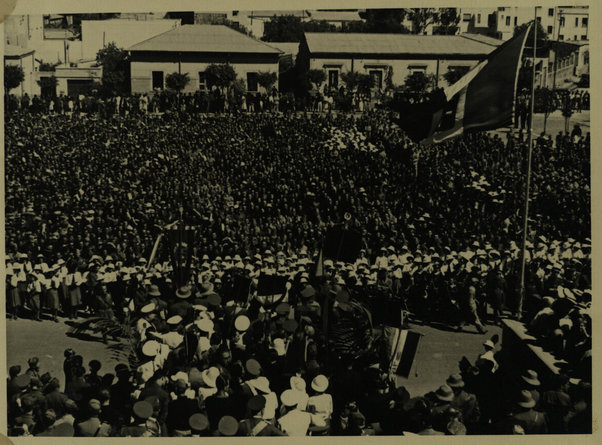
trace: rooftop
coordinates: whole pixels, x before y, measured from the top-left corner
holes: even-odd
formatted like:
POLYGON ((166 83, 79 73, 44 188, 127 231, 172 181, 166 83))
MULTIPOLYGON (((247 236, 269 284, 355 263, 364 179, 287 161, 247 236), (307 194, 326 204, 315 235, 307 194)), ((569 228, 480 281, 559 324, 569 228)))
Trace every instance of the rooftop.
POLYGON ((5 44, 4 49, 4 58, 21 58, 30 54, 34 53, 35 51, 34 49, 30 49, 24 48, 20 46, 8 44, 5 44))
POLYGON ((459 54, 463 55, 486 56, 494 49, 494 45, 461 36, 433 35, 426 36, 422 35, 366 33, 304 33, 311 53, 372 54, 398 54, 455 55, 459 54))
POLYGON ((461 33, 460 36, 468 39, 487 44, 495 46, 500 46, 504 41, 499 39, 481 34, 471 33, 461 33))
POLYGON ((131 51, 152 51, 175 52, 208 52, 213 53, 222 52, 245 53, 279 54, 280 50, 260 41, 222 25, 184 25, 138 43, 127 49, 131 51))

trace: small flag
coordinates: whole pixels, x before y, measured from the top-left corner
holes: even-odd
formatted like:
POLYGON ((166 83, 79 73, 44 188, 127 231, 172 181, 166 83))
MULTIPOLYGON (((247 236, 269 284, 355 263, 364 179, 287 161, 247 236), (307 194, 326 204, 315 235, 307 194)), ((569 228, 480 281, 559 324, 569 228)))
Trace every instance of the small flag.
POLYGON ((415 358, 419 342, 421 335, 415 332, 407 330, 401 330, 397 328, 385 327, 383 334, 389 347, 390 356, 389 365, 389 371, 390 375, 396 374, 403 377, 408 378, 415 358))

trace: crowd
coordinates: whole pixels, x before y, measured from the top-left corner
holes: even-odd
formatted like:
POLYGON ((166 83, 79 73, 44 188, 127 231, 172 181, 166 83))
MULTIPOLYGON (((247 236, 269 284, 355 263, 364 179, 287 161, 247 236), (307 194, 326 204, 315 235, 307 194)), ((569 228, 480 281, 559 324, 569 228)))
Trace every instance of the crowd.
POLYGON ((563 378, 543 380, 526 368, 518 381, 504 377, 504 367, 496 364, 492 342, 472 366, 463 366, 431 394, 413 398, 392 379, 378 339, 333 338, 332 330, 342 323, 363 318, 358 303, 377 311, 371 297, 382 291, 417 320, 442 321, 461 330, 467 322, 483 333, 487 323, 498 322, 505 308, 517 309, 519 299, 521 212, 523 202, 524 140, 478 133, 428 148, 413 145, 385 114, 345 115, 254 114, 236 115, 201 115, 185 112, 157 115, 40 114, 17 111, 6 116, 6 194, 7 312, 11 317, 76 316, 83 311, 114 324, 135 325, 135 358, 100 378, 96 360, 87 374, 82 357, 67 351, 63 392, 57 376, 24 374, 13 366, 9 386, 9 420, 15 434, 140 435, 180 435, 433 434, 585 431, 591 407, 591 326, 589 315, 591 276, 589 135, 560 134, 554 139, 541 137, 533 154, 532 195, 524 312, 532 332, 569 365, 563 378), (151 265, 148 261, 157 236, 180 216, 198 231, 193 248, 190 283, 176 290, 172 284, 169 243, 161 242, 151 265), (339 222, 361 233, 365 247, 354 264, 318 260, 324 230, 339 222), (288 277, 284 298, 275 305, 256 292, 257 281, 262 271, 288 277), (234 297, 235 276, 251 279, 247 298, 234 297), (323 266, 326 276, 315 276, 316 267, 323 266), (349 348, 344 342, 362 344, 360 349, 349 348))

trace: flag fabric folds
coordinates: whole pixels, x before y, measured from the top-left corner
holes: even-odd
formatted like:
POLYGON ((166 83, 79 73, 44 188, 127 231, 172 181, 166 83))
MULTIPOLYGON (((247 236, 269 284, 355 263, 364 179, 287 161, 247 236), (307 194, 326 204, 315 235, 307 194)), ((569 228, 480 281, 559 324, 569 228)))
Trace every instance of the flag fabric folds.
MULTIPOLYGON (((445 90, 445 105, 427 117, 421 108, 416 110, 425 122, 422 127, 423 131, 428 129, 427 133, 411 135, 414 140, 426 144, 438 143, 450 138, 458 136, 467 131, 477 131, 491 130, 512 125, 517 81, 525 42, 532 25, 523 32, 501 45, 454 84, 445 90)), ((409 113, 406 108, 402 113, 400 125, 403 128, 407 127, 403 113, 409 113)))
POLYGON ((388 347, 389 357, 389 374, 394 376, 394 374, 408 378, 410 374, 417 350, 421 334, 411 331, 386 326, 383 332, 388 347))

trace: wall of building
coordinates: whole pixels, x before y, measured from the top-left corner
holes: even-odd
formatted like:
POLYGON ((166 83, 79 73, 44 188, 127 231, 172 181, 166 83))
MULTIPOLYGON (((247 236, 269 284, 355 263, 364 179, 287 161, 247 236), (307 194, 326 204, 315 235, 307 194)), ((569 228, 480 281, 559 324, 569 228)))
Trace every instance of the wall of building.
POLYGON ((479 60, 475 59, 466 59, 462 60, 452 59, 414 58, 416 59, 388 59, 366 58, 317 58, 315 57, 310 59, 309 69, 321 69, 327 71, 327 80, 324 88, 328 82, 328 70, 337 70, 339 73, 339 87, 342 83, 340 75, 352 70, 356 72, 367 74, 372 70, 383 70, 383 87, 385 76, 390 65, 393 72, 392 81, 394 85, 400 85, 404 84, 406 77, 415 71, 420 71, 437 76, 437 84, 441 87, 449 86, 443 77, 450 67, 466 66, 470 68, 477 64, 479 60))
POLYGON ((180 20, 147 20, 143 21, 119 19, 114 20, 94 21, 82 20, 82 40, 83 44, 82 55, 84 59, 95 59, 97 52, 112 41, 120 48, 127 48, 135 44, 167 31, 174 29, 180 25, 180 20))
POLYGON ((174 72, 189 73, 190 81, 184 92, 193 92, 199 89, 200 85, 199 73, 204 72, 209 65, 215 63, 230 63, 233 67, 239 78, 243 79, 246 84, 247 73, 270 72, 278 73, 278 55, 271 56, 255 55, 230 56, 226 54, 206 54, 183 54, 179 60, 176 54, 169 53, 163 54, 159 53, 143 54, 132 53, 131 68, 131 93, 146 93, 152 91, 152 71, 162 71, 164 79, 170 74, 174 72))
POLYGON ((13 94, 20 97, 27 93, 31 97, 36 94, 39 94, 39 87, 36 82, 36 73, 34 56, 35 52, 21 58, 9 59, 5 59, 5 65, 12 65, 19 66, 23 69, 24 75, 24 79, 20 86, 10 91, 13 94))

